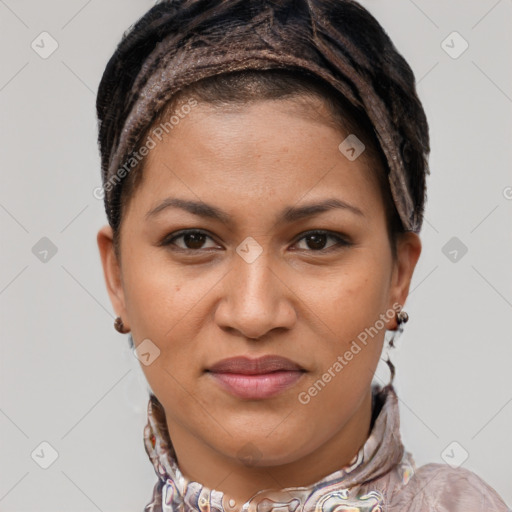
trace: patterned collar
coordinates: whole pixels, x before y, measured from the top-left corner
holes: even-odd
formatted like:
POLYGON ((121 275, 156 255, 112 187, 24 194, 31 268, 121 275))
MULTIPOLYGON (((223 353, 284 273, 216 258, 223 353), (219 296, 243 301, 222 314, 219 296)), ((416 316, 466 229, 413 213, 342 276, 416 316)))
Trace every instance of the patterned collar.
POLYGON ((392 384, 383 387, 372 385, 373 416, 370 435, 353 460, 346 466, 326 476, 314 484, 306 487, 290 487, 278 490, 266 489, 259 491, 240 507, 224 498, 223 492, 208 488, 197 482, 191 481, 184 477, 177 465, 175 452, 169 437, 163 407, 155 396, 151 393, 148 405, 148 422, 144 429, 144 440, 146 451, 159 478, 154 488, 151 502, 145 507, 144 512, 233 512, 241 510, 249 512, 321 512, 331 510, 357 512, 379 512, 384 508, 385 494, 388 480, 398 481, 404 486, 417 469, 410 453, 405 451, 400 438, 398 398, 392 384))

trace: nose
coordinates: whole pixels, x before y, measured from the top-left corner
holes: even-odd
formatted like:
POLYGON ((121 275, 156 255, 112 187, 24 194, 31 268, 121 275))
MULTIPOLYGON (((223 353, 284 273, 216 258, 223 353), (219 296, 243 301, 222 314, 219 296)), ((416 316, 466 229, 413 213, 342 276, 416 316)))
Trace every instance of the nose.
POLYGON ((272 258, 264 248, 262 253, 252 262, 246 260, 238 254, 234 255, 231 271, 226 275, 224 281, 223 296, 215 314, 216 323, 223 329, 231 331, 235 330, 245 337, 251 339, 259 339, 275 329, 291 329, 296 321, 296 309, 294 305, 296 297, 292 290, 293 286, 286 282, 286 277, 283 271, 279 272, 279 265, 273 264, 272 258))

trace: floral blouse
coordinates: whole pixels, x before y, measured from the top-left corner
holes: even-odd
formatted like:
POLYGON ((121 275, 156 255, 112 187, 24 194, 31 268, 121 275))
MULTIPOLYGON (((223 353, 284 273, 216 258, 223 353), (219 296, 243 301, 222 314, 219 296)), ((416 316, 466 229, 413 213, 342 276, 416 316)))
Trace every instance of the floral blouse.
MULTIPOLYGON (((283 489, 265 489, 258 492, 237 510, 252 512, 458 512, 512 512, 498 494, 476 474, 462 467, 455 468, 443 463, 429 463, 417 469, 411 454, 404 449, 400 436, 398 398, 392 384, 383 388, 377 385, 372 386, 373 406, 373 415, 370 435, 350 464, 326 476, 314 484, 306 487, 290 487, 283 489)), ((151 501, 144 507, 144 512, 233 512, 236 507, 225 499, 222 492, 208 488, 197 482, 186 479, 178 468, 176 457, 167 429, 164 408, 152 393, 148 405, 148 422, 144 429, 144 439, 146 451, 159 478, 154 487, 151 501)))

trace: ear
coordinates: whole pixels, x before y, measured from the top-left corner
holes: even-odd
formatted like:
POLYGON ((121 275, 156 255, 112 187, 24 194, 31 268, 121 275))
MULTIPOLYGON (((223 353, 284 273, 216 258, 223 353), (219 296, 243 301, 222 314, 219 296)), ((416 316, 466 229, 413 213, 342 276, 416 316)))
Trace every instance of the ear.
POLYGON ((97 242, 102 263, 104 276, 108 293, 113 307, 116 314, 122 318, 124 326, 129 329, 128 319, 126 313, 126 308, 122 278, 121 267, 118 261, 114 250, 113 241, 113 232, 110 225, 106 225, 99 230, 97 236, 97 242))
MULTIPOLYGON (((421 241, 417 233, 411 232, 406 232, 399 235, 397 242, 397 256, 392 273, 390 287, 390 299, 389 308, 396 309, 393 305, 398 304, 402 306, 404 305, 408 295, 413 273, 420 256, 422 247, 421 241)), ((393 329, 397 327, 396 320, 394 317, 391 321, 393 329)))

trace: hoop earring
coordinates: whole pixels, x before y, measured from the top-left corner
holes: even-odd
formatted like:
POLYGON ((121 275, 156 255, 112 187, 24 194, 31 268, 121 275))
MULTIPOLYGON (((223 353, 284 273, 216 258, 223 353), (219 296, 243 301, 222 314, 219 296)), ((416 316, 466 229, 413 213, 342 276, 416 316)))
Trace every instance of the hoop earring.
POLYGON ((126 328, 125 327, 121 318, 120 316, 116 317, 114 324, 115 329, 119 332, 123 334, 130 332, 130 330, 126 328))
MULTIPOLYGON (((388 348, 395 348, 394 342, 397 334, 399 335, 403 332, 403 328, 404 324, 408 321, 409 317, 407 313, 400 309, 395 315, 397 326, 393 331, 395 331, 388 343, 388 348)), ((391 377, 388 386, 392 386, 394 380, 395 374, 395 368, 389 357, 389 353, 385 361, 389 368, 391 373, 391 377)))

